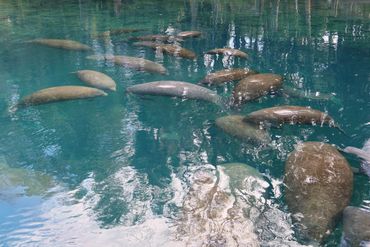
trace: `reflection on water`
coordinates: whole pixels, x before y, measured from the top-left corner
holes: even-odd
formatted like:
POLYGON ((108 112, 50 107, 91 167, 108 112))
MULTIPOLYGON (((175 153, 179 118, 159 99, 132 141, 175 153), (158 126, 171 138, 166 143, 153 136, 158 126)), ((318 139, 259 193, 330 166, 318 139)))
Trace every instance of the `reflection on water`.
MULTIPOLYGON (((123 246, 172 246, 208 242, 212 246, 224 246, 231 241, 266 246, 298 246, 284 199, 284 188, 282 184, 285 160, 296 144, 303 141, 324 141, 343 147, 349 146, 360 147, 370 137, 369 116, 370 76, 370 4, 365 1, 322 1, 220 0, 160 1, 155 0, 133 1, 128 0, 100 1, 0 1, 0 154, 6 161, 0 163, 0 242, 13 246, 30 245, 56 245, 123 246), (157 97, 138 97, 124 93, 127 87, 144 82, 160 80, 177 80, 196 83, 210 73, 223 69, 246 67, 262 73, 268 72, 283 75, 287 91, 251 102, 240 109, 226 110, 205 102, 157 97), (290 126, 270 131, 272 141, 269 149, 262 149, 229 136, 215 127, 215 119, 232 114, 241 115, 264 108, 283 104, 309 106, 331 114, 346 132, 347 136, 328 128, 290 126), (71 71, 90 69, 105 73, 116 81, 118 91, 100 99, 58 103, 29 108, 16 112, 10 111, 20 98, 46 87, 82 84, 71 71), (172 35, 188 30, 202 31, 202 36, 175 42, 197 54, 197 60, 180 59, 148 49, 133 46, 130 37, 153 34, 172 35), (259 194, 251 196, 240 190, 232 190, 233 182, 218 164, 243 161, 266 175, 262 178, 270 185, 259 194), (167 75, 151 74, 116 65, 110 61, 90 61, 85 56, 102 54, 121 55, 144 58, 163 65, 168 71, 167 75), (77 52, 32 45, 23 42, 37 38, 64 39, 76 40, 93 48, 92 52, 77 52), (207 55, 206 51, 222 47, 237 48, 248 54, 248 59, 219 55, 207 55), (242 213, 242 208, 252 208, 244 199, 249 196, 259 211, 251 218, 242 213), (141 30, 137 32, 96 36, 104 32, 124 28, 141 30), (196 183, 194 179, 201 170, 210 176, 209 184, 196 183), (208 213, 197 217, 195 208, 208 213), (219 229, 232 234, 219 237, 219 229), (238 217, 230 218, 233 210, 238 217), (203 205, 199 208, 192 203, 203 205)), ((370 195, 368 178, 356 175, 351 205, 369 207, 370 195)), ((211 89, 227 99, 231 94, 234 84, 229 83, 220 87, 211 89)), ((340 223, 325 244, 329 246, 339 245, 341 230, 340 223)), ((359 167, 360 161, 352 156, 346 155, 352 166, 359 167)))

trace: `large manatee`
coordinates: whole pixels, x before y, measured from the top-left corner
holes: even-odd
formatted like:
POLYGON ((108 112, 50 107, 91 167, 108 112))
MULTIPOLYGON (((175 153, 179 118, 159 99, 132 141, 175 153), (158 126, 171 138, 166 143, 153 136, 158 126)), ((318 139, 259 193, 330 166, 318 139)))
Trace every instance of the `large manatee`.
POLYGON ((240 80, 256 73, 255 71, 248 69, 244 68, 246 69, 227 69, 208 74, 204 79, 199 82, 203 84, 215 85, 219 85, 225 82, 231 81, 240 80))
POLYGON ((177 81, 155 81, 136 85, 127 88, 127 92, 143 95, 166 96, 202 100, 214 103, 222 106, 222 98, 213 91, 203 87, 193 84, 185 82, 177 81))
POLYGON ((289 209, 293 214, 296 223, 303 238, 319 242, 323 241, 333 228, 337 217, 340 216, 345 207, 349 204, 351 198, 353 185, 353 173, 346 159, 332 146, 328 144, 317 142, 308 142, 299 144, 293 152, 289 156, 286 162, 285 169, 285 176, 286 194, 285 198, 289 209))
POLYGON ((101 89, 116 91, 116 84, 114 80, 110 77, 103 73, 97 71, 89 70, 81 70, 76 72, 79 79, 83 81, 91 86, 101 89))
POLYGON ((266 144, 270 142, 270 138, 269 133, 265 130, 260 128, 256 125, 247 123, 243 121, 244 116, 238 115, 229 115, 231 116, 226 116, 216 119, 216 125, 228 134, 245 141, 253 143, 262 144, 266 144))
POLYGON ((238 106, 248 101, 254 100, 260 97, 270 93, 274 92, 282 86, 282 78, 280 75, 272 74, 254 74, 256 75, 251 75, 242 80, 238 82, 233 91, 233 104, 238 106))
POLYGON ((344 247, 361 246, 370 246, 370 211, 366 209, 355 207, 349 206, 344 209, 343 215, 343 228, 342 245, 340 245, 344 247))
POLYGON ((71 40, 57 39, 34 39, 36 40, 27 41, 27 43, 30 43, 43 45, 51 47, 64 49, 71 50, 82 51, 86 51, 91 50, 91 47, 88 46, 79 42, 71 40))
POLYGON ((248 55, 240 50, 231 48, 217 48, 206 52, 206 54, 219 54, 227 56, 234 56, 243 58, 247 58, 248 55))
POLYGON ((92 56, 87 56, 87 59, 100 61, 104 61, 105 60, 113 62, 113 63, 121 66, 130 68, 135 69, 140 71, 144 71, 152 73, 166 74, 167 72, 166 68, 162 66, 162 65, 146 59, 134 57, 117 55, 118 56, 110 55, 90 55, 92 56))
POLYGON ((243 120, 244 121, 250 123, 266 125, 271 125, 276 127, 286 123, 287 124, 300 124, 321 125, 325 124, 332 127, 338 127, 334 121, 334 119, 326 113, 307 107, 295 106, 291 106, 287 105, 285 106, 280 106, 262 109, 248 114, 243 120))
POLYGON ((37 105, 55 102, 60 101, 73 100, 77 99, 90 98, 100 96, 106 96, 107 94, 103 91, 95 88, 80 86, 60 86, 56 87, 52 87, 43 89, 29 95, 25 97, 19 102, 17 106, 24 106, 37 105))

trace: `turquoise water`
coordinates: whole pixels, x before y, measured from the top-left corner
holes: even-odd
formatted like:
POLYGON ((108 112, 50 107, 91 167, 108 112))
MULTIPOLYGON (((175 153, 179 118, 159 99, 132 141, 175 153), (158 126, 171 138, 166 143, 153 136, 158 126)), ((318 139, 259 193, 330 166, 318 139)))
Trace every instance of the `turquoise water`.
MULTIPOLYGON (((151 222, 160 219, 174 218, 180 208, 172 204, 179 190, 173 182, 178 181, 186 191, 189 187, 189 174, 200 168, 231 162, 242 162, 254 167, 267 176, 274 187, 267 196, 283 211, 288 212, 281 194, 285 159, 299 141, 323 141, 343 147, 351 145, 361 147, 370 136, 370 3, 339 1, 210 1, 24 1, 0 1, 0 149, 1 163, 8 167, 6 171, 20 179, 0 189, 0 243, 4 246, 86 245, 133 246, 146 238, 154 246, 159 246, 162 227, 152 235, 148 234, 151 222), (208 73, 230 67, 247 67, 260 72, 270 72, 283 75, 285 84, 304 91, 334 94, 333 100, 320 101, 303 98, 289 98, 278 96, 268 96, 245 105, 239 111, 225 110, 206 102, 159 97, 141 97, 125 94, 125 89, 131 85, 158 80, 176 80, 196 83, 208 73), (270 148, 255 147, 229 136, 213 125, 216 118, 232 113, 242 114, 279 104, 308 105, 329 113, 348 134, 344 135, 335 129, 306 126, 290 126, 271 131, 273 142, 270 148), (12 112, 11 107, 23 96, 46 87, 64 85, 83 85, 71 71, 90 69, 106 73, 117 82, 117 92, 110 93, 107 97, 42 105, 12 112), (183 46, 196 52, 198 56, 195 61, 157 54, 150 49, 133 47, 127 38, 144 34, 173 33, 187 30, 200 30, 203 37, 184 40, 183 46), (141 57, 163 64, 169 70, 167 75, 151 74, 117 66, 110 63, 87 60, 86 55, 108 53, 141 57), (25 41, 37 38, 57 38, 77 40, 94 48, 92 52, 69 51, 30 44, 25 41), (249 54, 249 59, 224 59, 220 56, 204 56, 204 51, 225 46, 241 49, 249 54), (109 29, 123 27, 144 29, 138 33, 115 36, 105 40, 94 38, 93 34, 109 29)), ((368 207, 370 198, 368 177, 356 176, 351 205, 368 207)), ((340 223, 325 245, 334 247, 340 242, 341 228, 340 223)), ((233 85, 229 84, 214 90, 224 97, 230 96, 233 85)), ((358 167, 360 163, 352 156, 346 156, 353 166, 358 167)))

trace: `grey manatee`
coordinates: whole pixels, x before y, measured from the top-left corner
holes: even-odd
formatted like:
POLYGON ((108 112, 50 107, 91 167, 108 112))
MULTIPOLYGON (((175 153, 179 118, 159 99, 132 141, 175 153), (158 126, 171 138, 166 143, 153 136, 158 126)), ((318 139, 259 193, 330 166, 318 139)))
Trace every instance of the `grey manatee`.
POLYGON ((89 70, 81 70, 76 72, 79 79, 83 81, 89 85, 97 88, 102 89, 116 91, 116 84, 114 80, 112 78, 105 74, 97 71, 89 70))
POLYGON ((106 96, 107 94, 103 91, 99 89, 89 87, 79 86, 60 86, 56 87, 52 87, 43 89, 24 97, 17 105, 21 107, 26 106, 37 105, 61 101, 80 99, 96 97, 101 96, 106 96))
POLYGON ((361 149, 355 147, 351 147, 351 146, 345 148, 343 151, 349 153, 353 154, 360 158, 363 161, 361 165, 361 172, 365 173, 366 175, 370 177, 370 139, 368 139, 364 144, 363 148, 361 149))
POLYGON ((215 48, 217 49, 213 49, 206 52, 206 54, 219 54, 227 56, 234 56, 243 58, 247 58, 248 57, 247 53, 241 51, 241 50, 230 48, 215 48))
POLYGON ((283 88, 283 94, 286 96, 296 98, 302 98, 314 100, 322 100, 324 101, 335 100, 334 94, 325 93, 315 92, 306 91, 301 89, 299 89, 286 85, 284 85, 283 88))
POLYGON ((277 127, 286 124, 298 124, 321 125, 327 125, 331 127, 335 127, 341 130, 335 122, 333 118, 326 113, 307 107, 284 105, 286 106, 280 106, 262 109, 251 113, 244 117, 243 121, 250 123, 259 124, 263 126, 270 125, 277 127))
POLYGON ((350 206, 349 206, 344 209, 343 216, 343 230, 342 241, 341 246, 344 247, 361 246, 365 247, 370 245, 370 211, 366 209, 350 206))
POLYGON ((223 83, 231 81, 240 80, 256 73, 255 71, 245 68, 243 69, 227 69, 208 74, 204 79, 199 82, 199 83, 211 85, 219 85, 223 83))
POLYGON ((248 101, 254 100, 267 94, 276 92, 282 85, 282 78, 280 75, 272 74, 254 74, 256 75, 251 75, 238 82, 233 91, 233 105, 239 106, 248 101))
POLYGON ((221 117, 216 119, 216 125, 221 129, 228 134, 244 141, 261 145, 264 145, 270 142, 271 140, 269 133, 265 129, 260 129, 258 125, 250 124, 243 121, 244 116, 238 115, 232 115, 228 116, 221 117))
POLYGON ((71 40, 57 39, 34 39, 36 40, 31 40, 26 42, 29 43, 43 45, 51 47, 64 49, 69 50, 84 51, 88 51, 92 49, 92 48, 86 45, 76 41, 71 40))
POLYGON ((162 65, 146 59, 134 57, 117 55, 118 56, 112 55, 89 55, 91 56, 87 56, 87 59, 100 61, 104 61, 104 60, 112 62, 117 65, 130 68, 141 71, 144 71, 152 73, 166 74, 167 72, 166 68, 162 66, 162 65))
POLYGON ((224 104, 222 98, 213 91, 203 87, 193 84, 185 82, 179 81, 156 81, 135 85, 127 88, 126 92, 142 95, 166 96, 173 97, 177 97, 189 99, 203 100, 220 105, 224 104))
POLYGON ((319 142, 306 142, 297 145, 294 151, 289 155, 285 165, 285 176, 284 181, 286 186, 285 197, 289 210, 293 215, 294 222, 298 227, 300 236, 305 239, 322 243, 327 235, 330 233, 335 225, 335 221, 341 214, 345 207, 347 207, 351 198, 353 186, 353 173, 346 159, 331 145, 319 142))

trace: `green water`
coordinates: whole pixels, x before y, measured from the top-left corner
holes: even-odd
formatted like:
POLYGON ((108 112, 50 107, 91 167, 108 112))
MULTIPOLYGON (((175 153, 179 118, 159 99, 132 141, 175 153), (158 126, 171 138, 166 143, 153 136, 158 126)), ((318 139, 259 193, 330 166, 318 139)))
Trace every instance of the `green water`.
MULTIPOLYGON (((172 1, 159 0, 147 1, 20 1, 0 1, 0 150, 1 162, 13 169, 6 170, 25 179, 0 189, 0 242, 2 246, 46 245, 63 246, 99 245, 100 241, 108 246, 130 246, 145 233, 140 227, 157 218, 170 218, 180 209, 170 205, 176 194, 173 184, 175 176, 185 188, 189 187, 187 175, 200 167, 231 162, 242 162, 254 167, 269 177, 271 185, 283 179, 285 159, 299 141, 323 141, 343 147, 351 145, 361 147, 370 136, 370 4, 365 1, 237 1, 206 0, 172 1), (242 114, 266 107, 282 104, 309 106, 329 113, 348 134, 343 136, 338 130, 325 127, 290 126, 271 131, 273 142, 270 148, 255 147, 228 136, 213 125, 216 118, 232 113, 206 102, 158 97, 142 98, 124 93, 128 86, 155 80, 176 80, 196 83, 208 73, 230 67, 247 67, 260 72, 270 72, 283 75, 285 84, 305 91, 335 94, 334 99, 327 101, 269 96, 245 105, 236 114, 242 114), (65 85, 83 85, 71 71, 90 69, 106 73, 117 82, 117 92, 110 93, 107 97, 42 105, 12 112, 11 107, 23 96, 46 87, 65 85), (174 33, 188 30, 197 30, 203 33, 202 37, 183 41, 183 46, 197 53, 199 57, 194 61, 154 53, 151 49, 134 47, 127 39, 132 35, 174 33), (87 60, 86 55, 107 53, 140 57, 163 64, 169 70, 167 75, 151 74, 117 66, 110 63, 87 60), (30 44, 25 41, 37 38, 51 38, 72 39, 94 47, 92 52, 69 51, 30 44), (226 46, 241 49, 249 54, 248 60, 203 55, 207 50, 226 46), (144 29, 139 33, 115 36, 107 40, 95 39, 92 35, 109 29, 123 27, 144 29), (99 241, 90 241, 98 236, 99 241)), ((365 176, 356 176, 351 205, 368 207, 370 202, 370 184, 365 176)), ((325 246, 336 246, 340 243, 341 227, 339 223, 336 230, 328 240, 325 246)), ((288 212, 280 194, 271 189, 270 197, 283 211, 288 212)), ((214 90, 224 97, 230 96, 233 86, 229 84, 214 90)), ((360 163, 352 156, 346 156, 353 166, 358 167, 360 163)))

